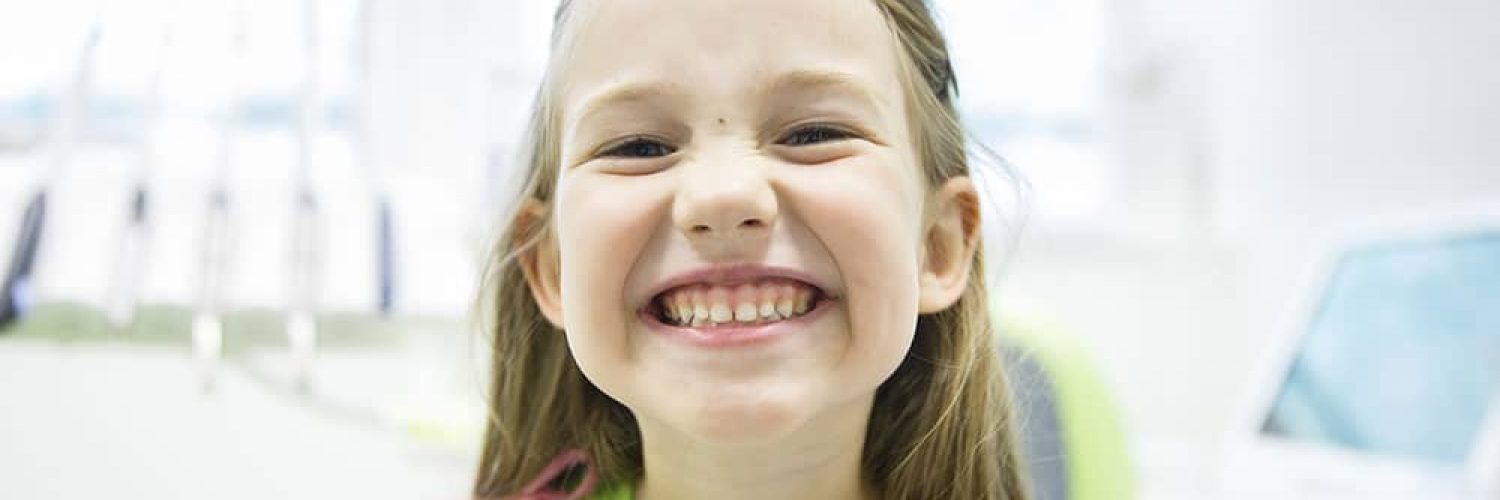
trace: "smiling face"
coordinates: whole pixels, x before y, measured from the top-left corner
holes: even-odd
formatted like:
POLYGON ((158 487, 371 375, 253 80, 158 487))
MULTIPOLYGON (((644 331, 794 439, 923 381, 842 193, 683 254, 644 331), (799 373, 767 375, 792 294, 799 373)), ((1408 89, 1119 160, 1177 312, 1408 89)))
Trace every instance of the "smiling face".
POLYGON ((620 0, 579 3, 555 74, 562 163, 552 203, 556 259, 540 259, 531 273, 538 304, 567 333, 569 346, 580 368, 596 386, 630 408, 644 426, 656 422, 694 437, 730 441, 773 438, 838 409, 868 408, 877 387, 898 367, 911 344, 917 316, 955 301, 969 267, 935 272, 923 264, 934 226, 923 215, 930 199, 912 142, 895 44, 880 11, 868 0, 742 0, 620 0))

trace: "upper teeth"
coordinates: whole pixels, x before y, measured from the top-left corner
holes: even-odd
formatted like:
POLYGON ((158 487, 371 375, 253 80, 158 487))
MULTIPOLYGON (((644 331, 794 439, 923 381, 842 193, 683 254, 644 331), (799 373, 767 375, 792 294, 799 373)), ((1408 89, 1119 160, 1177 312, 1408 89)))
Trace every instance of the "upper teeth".
POLYGON ((729 323, 744 324, 755 324, 782 320, 806 313, 812 305, 813 291, 810 287, 799 282, 784 280, 767 280, 759 282, 730 286, 692 285, 675 289, 662 295, 658 301, 666 321, 679 325, 710 326, 729 323))

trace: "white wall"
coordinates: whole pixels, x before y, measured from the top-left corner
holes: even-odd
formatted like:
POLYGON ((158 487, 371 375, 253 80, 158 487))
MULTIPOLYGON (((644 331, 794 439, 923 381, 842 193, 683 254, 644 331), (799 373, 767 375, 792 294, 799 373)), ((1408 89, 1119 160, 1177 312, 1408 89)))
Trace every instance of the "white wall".
POLYGON ((1500 6, 1489 0, 1450 0, 1370 3, 1347 0, 1245 2, 1234 15, 1225 15, 1209 42, 1218 49, 1209 71, 1213 96, 1209 104, 1213 186, 1221 234, 1232 239, 1320 227, 1362 213, 1500 196, 1500 71, 1500 6))
POLYGON ((1125 166, 1127 206, 1122 237, 1079 238, 1036 227, 1006 276, 1006 292, 1022 309, 1047 314, 1071 326, 1092 344, 1136 432, 1147 477, 1183 477, 1208 466, 1247 387, 1248 379, 1296 287, 1299 269, 1311 255, 1312 242, 1365 215, 1500 198, 1500 5, 1488 0, 1371 3, 1346 0, 1185 1, 1181 0, 1118 0, 1114 44, 1108 49, 1111 140, 1125 166))

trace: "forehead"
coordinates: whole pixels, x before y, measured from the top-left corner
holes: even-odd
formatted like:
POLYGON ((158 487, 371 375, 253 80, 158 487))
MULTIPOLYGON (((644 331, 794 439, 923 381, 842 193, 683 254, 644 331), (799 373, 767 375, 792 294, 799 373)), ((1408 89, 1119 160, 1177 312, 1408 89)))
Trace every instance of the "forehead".
POLYGON ((894 46, 882 14, 872 0, 593 0, 579 2, 565 34, 555 70, 565 114, 573 115, 590 98, 612 88, 644 87, 667 88, 705 100, 730 99, 796 84, 828 84, 827 79, 794 77, 812 74, 840 75, 845 90, 862 92, 879 101, 898 102, 901 91, 894 46))

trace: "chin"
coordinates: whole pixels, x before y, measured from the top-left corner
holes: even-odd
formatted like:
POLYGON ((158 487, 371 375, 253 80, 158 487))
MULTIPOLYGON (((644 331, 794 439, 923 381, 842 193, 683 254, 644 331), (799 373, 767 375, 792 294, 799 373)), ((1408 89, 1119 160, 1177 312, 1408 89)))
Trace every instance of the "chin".
POLYGON ((758 394, 715 397, 703 402, 690 417, 689 428, 696 429, 697 438, 727 445, 772 442, 792 433, 810 419, 806 409, 815 406, 804 402, 800 403, 793 398, 777 399, 766 391, 758 394))

